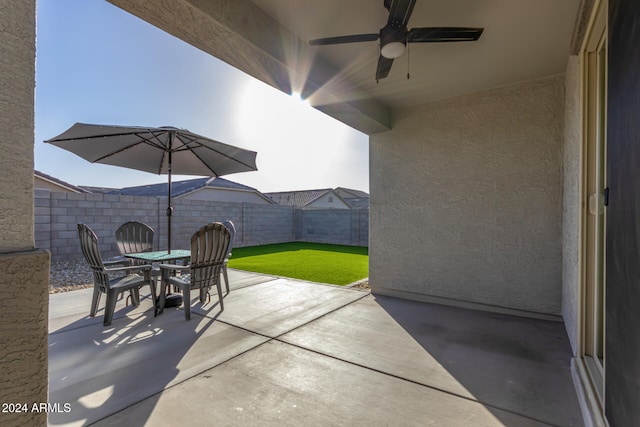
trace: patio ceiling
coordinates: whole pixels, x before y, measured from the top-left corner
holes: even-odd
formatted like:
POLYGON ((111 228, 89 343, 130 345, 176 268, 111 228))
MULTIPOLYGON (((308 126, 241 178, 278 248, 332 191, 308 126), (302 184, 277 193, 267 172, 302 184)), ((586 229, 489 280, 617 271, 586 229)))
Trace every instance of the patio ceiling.
MULTIPOLYGON (((417 0, 407 28, 447 26, 482 27, 486 29, 478 42, 410 44, 410 64, 406 54, 395 60, 388 78, 376 83, 375 73, 378 56, 378 41, 313 47, 313 51, 337 67, 344 76, 375 98, 391 108, 406 107, 564 72, 580 0, 422 0, 417 0)), ((375 33, 386 24, 388 13, 383 6, 383 0, 252 0, 257 5, 303 41, 319 38, 354 34, 375 33)))
POLYGON ((564 72, 580 4, 590 0, 418 0, 407 27, 450 26, 477 26, 486 29, 477 42, 412 44, 410 48, 410 64, 406 53, 395 61, 388 78, 375 82, 375 72, 378 55, 378 41, 371 42, 314 47, 307 45, 310 39, 335 36, 377 32, 385 23, 388 15, 382 0, 212 0, 109 0, 110 2, 243 71, 287 93, 301 92, 314 107, 367 134, 390 130, 392 110, 552 75, 564 72))

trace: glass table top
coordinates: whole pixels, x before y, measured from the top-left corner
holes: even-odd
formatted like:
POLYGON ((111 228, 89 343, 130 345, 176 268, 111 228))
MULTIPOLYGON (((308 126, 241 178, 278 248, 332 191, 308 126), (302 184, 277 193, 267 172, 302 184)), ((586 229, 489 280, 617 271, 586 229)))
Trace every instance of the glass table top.
POLYGON ((124 255, 128 258, 138 259, 145 261, 154 262, 169 261, 173 260, 189 258, 191 254, 191 250, 177 249, 172 249, 170 253, 166 250, 162 251, 154 251, 150 252, 134 253, 124 255))

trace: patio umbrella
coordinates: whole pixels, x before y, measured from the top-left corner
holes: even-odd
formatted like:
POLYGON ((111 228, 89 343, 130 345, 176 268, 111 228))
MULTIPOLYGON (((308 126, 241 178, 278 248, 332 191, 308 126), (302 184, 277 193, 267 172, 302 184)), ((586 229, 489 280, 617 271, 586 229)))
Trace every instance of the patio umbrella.
POLYGON ((173 210, 171 203, 171 173, 183 175, 218 176, 241 172, 258 170, 255 163, 256 153, 207 138, 183 129, 172 127, 144 127, 101 125, 77 123, 61 134, 44 142, 49 143, 69 151, 93 163, 101 163, 154 173, 168 175, 168 204, 166 212, 168 219, 168 250, 171 251, 171 218, 173 210))

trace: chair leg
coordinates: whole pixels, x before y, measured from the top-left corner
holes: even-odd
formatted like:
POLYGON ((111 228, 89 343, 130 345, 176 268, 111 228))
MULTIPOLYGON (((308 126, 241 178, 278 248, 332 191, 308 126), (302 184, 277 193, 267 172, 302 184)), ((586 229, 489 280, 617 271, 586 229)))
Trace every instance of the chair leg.
POLYGON ((220 310, 222 311, 224 310, 224 306, 222 292, 222 286, 219 280, 216 285, 218 293, 219 300, 220 306, 220 310))
POLYGON ((223 274, 225 282, 226 290, 227 294, 228 293, 230 292, 229 287, 229 281, 227 267, 227 263, 225 262, 223 266, 223 274))
POLYGON ((185 313, 185 318, 186 320, 190 320, 191 316, 190 307, 190 288, 188 284, 184 287, 183 292, 183 305, 185 313))
POLYGON ((204 304, 208 304, 210 301, 210 296, 209 289, 211 288, 200 288, 199 294, 200 296, 200 302, 204 304))
POLYGON ((94 287, 91 306, 90 313, 90 317, 94 317, 96 315, 101 293, 98 287, 94 285, 94 287))
POLYGON ((110 289, 107 294, 107 298, 105 310, 104 322, 104 326, 110 326, 114 313, 117 300, 118 294, 117 290, 112 290, 110 289))
POLYGON ((134 288, 136 289, 131 289, 125 301, 125 305, 128 306, 129 304, 129 298, 131 298, 132 305, 136 306, 135 307, 139 306, 140 299, 139 292, 139 288, 134 288))
POLYGON ((139 306, 140 302, 140 289, 141 288, 137 287, 133 289, 132 288, 131 293, 134 306, 139 306))
POLYGON ((157 298, 156 305, 155 316, 162 314, 164 309, 166 298, 166 294, 167 284, 166 284, 162 281, 161 280, 160 286, 160 290, 159 294, 157 298))
POLYGON ((155 279, 153 277, 149 282, 149 286, 151 291, 151 295, 154 309, 155 310, 157 306, 157 302, 156 287, 155 279))

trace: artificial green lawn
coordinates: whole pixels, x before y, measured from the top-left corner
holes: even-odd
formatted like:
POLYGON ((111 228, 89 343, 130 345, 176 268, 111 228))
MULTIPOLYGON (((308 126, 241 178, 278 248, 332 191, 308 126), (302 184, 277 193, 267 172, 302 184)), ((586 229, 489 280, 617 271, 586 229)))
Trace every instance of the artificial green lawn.
POLYGON ((368 273, 368 248, 326 244, 298 242, 236 248, 232 249, 232 256, 227 265, 231 268, 330 284, 346 285, 367 277, 368 273))

